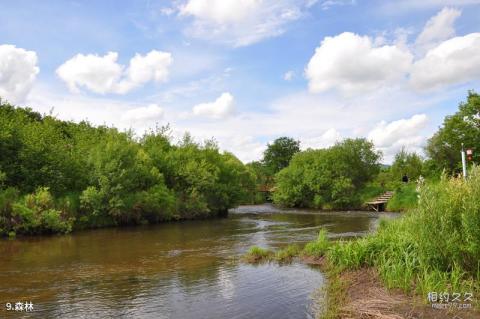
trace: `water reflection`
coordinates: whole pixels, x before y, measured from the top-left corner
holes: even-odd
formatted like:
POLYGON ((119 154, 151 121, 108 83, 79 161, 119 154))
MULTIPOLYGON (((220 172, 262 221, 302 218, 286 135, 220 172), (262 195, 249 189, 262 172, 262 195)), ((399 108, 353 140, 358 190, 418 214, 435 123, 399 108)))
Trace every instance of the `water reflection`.
MULTIPOLYGON (((39 237, 0 242, 0 302, 33 301, 36 311, 27 317, 34 318, 133 317, 140 318, 307 318, 311 316, 309 295, 322 285, 323 277, 319 271, 308 266, 297 263, 281 266, 270 264, 254 266, 231 262, 231 257, 241 255, 252 245, 267 247, 280 247, 290 243, 303 243, 315 238, 320 227, 326 227, 333 236, 354 236, 365 232, 375 226, 379 215, 371 214, 325 213, 310 211, 279 211, 268 205, 243 207, 232 211, 228 219, 182 222, 142 227, 85 231, 66 236, 39 237)), ((0 316, 19 317, 18 313, 7 312, 3 308, 0 316)))

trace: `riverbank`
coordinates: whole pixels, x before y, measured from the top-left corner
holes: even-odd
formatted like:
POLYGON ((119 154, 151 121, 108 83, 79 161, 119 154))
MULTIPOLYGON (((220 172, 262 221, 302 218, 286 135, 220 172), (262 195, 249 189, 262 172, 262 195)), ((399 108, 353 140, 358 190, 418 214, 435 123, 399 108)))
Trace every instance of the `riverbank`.
POLYGON ((426 302, 426 298, 415 294, 408 294, 399 289, 390 289, 386 288, 377 270, 373 267, 364 267, 359 269, 347 270, 334 265, 325 256, 319 257, 308 256, 299 248, 292 245, 275 252, 257 247, 252 247, 242 260, 248 263, 258 264, 265 262, 275 262, 282 263, 291 262, 297 257, 301 263, 319 266, 327 279, 315 303, 320 305, 316 318, 331 319, 365 318, 376 319, 394 319, 411 318, 434 319, 449 319, 453 318, 470 319, 480 318, 480 311, 477 304, 472 304, 472 308, 462 309, 453 308, 443 309, 436 309, 430 304, 426 302))
POLYGON ((429 304, 425 304, 425 300, 418 296, 405 294, 400 289, 389 290, 385 287, 381 280, 377 271, 373 268, 363 268, 355 270, 340 271, 323 266, 323 270, 326 271, 328 280, 326 289, 327 293, 327 306, 324 313, 318 317, 325 318, 366 318, 389 319, 412 318, 437 319, 447 319, 456 318, 469 319, 480 318, 480 311, 472 309, 435 309, 429 304))
MULTIPOLYGON (((461 318, 480 318, 478 296, 480 292, 480 203, 480 168, 473 168, 468 180, 443 177, 437 184, 426 185, 419 189, 419 202, 417 208, 409 210, 400 218, 392 220, 381 220, 377 231, 355 240, 332 241, 326 229, 320 231, 318 238, 305 246, 297 256, 311 258, 324 262, 327 267, 326 273, 330 281, 327 288, 326 316, 330 318, 344 318, 351 313, 354 318, 451 318, 454 308, 471 308, 471 310, 458 310, 461 314, 461 318), (446 309, 438 310, 433 307, 446 309)), ((257 248, 249 251, 249 255, 258 254, 256 261, 269 258, 278 254, 264 252, 257 248)))

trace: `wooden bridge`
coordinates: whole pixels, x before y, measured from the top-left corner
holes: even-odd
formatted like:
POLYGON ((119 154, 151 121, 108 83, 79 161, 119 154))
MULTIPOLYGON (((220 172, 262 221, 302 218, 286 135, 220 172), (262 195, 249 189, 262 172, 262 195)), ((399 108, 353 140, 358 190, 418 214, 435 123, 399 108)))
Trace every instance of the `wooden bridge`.
POLYGON ((392 197, 395 193, 392 191, 388 191, 375 198, 374 200, 366 202, 365 205, 370 209, 372 209, 378 212, 380 211, 384 211, 385 207, 388 202, 392 197))

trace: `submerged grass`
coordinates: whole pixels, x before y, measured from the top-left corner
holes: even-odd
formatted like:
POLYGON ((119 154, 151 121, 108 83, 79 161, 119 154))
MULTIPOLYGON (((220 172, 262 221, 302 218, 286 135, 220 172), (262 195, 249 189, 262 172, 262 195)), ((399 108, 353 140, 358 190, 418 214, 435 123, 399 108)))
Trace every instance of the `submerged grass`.
POLYGON ((321 229, 318 236, 316 240, 312 242, 306 244, 303 250, 302 254, 309 257, 318 258, 324 256, 328 249, 330 245, 330 243, 327 236, 327 232, 326 229, 321 229))
POLYGON ((298 256, 301 251, 301 248, 297 245, 289 245, 275 253, 274 259, 279 262, 291 262, 294 258, 298 256))
POLYGON ((274 255, 274 253, 270 250, 266 249, 256 246, 252 246, 248 251, 242 258, 243 261, 249 263, 258 263, 263 262, 270 261, 274 255))

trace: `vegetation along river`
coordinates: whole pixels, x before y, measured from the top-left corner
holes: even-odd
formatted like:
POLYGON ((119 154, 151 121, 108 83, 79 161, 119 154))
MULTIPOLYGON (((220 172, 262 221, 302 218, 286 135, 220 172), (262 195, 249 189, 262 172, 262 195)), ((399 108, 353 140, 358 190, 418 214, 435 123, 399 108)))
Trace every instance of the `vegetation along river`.
POLYGON ((373 229, 383 214, 363 212, 325 212, 298 210, 280 210, 268 205, 240 207, 231 211, 228 218, 211 220, 176 222, 150 226, 104 229, 78 232, 63 236, 44 236, 0 241, 0 295, 3 303, 0 317, 15 317, 21 314, 5 311, 5 302, 32 301, 35 310, 28 318, 105 318, 114 317, 157 318, 313 318, 315 305, 313 297, 324 281, 322 273, 314 267, 297 262, 285 265, 263 264, 255 266, 244 264, 232 258, 243 254, 252 244, 267 248, 279 248, 291 243, 302 244, 315 238, 320 227, 326 227, 332 237, 348 237, 361 235, 373 229))

